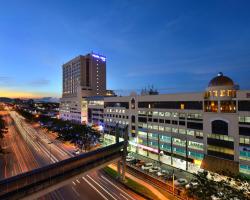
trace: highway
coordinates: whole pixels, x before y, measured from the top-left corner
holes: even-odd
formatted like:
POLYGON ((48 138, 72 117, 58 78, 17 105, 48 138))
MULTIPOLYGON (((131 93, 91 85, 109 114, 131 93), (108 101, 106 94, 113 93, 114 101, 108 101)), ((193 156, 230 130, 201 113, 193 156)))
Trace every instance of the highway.
MULTIPOLYGON (((72 152, 74 149, 66 148, 64 144, 59 141, 50 139, 44 130, 35 128, 30 124, 26 122, 24 118, 14 111, 10 111, 10 116, 5 112, 5 120, 7 121, 9 132, 4 141, 4 145, 12 154, 11 153, 6 156, 3 171, 3 177, 9 177, 29 170, 65 159, 73 156, 72 152)), ((55 191, 39 199, 71 199, 81 199, 86 200, 91 199, 110 200, 108 199, 119 200, 129 200, 144 199, 108 177, 100 171, 96 171, 77 179, 70 184, 55 191)))

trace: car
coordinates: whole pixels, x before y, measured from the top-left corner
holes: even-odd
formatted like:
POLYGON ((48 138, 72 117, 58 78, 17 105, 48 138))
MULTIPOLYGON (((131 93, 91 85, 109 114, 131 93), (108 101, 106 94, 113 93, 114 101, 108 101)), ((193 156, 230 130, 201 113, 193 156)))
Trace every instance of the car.
POLYGON ((150 171, 148 172, 152 173, 157 172, 161 170, 161 168, 157 166, 154 166, 148 170, 150 171))
POLYGON ((136 165, 139 161, 138 159, 135 159, 130 162, 132 165, 136 165))
POLYGON ((126 159, 127 162, 131 162, 131 161, 135 160, 135 158, 131 156, 127 156, 126 159))
POLYGON ((140 169, 144 170, 148 170, 152 168, 153 168, 153 163, 146 163, 140 167, 142 168, 140 169))
POLYGON ((78 149, 79 150, 75 150, 74 153, 75 155, 79 155, 80 154, 80 150, 78 149))
POLYGON ((172 175, 168 174, 164 176, 164 179, 167 181, 173 181, 173 179, 176 180, 177 178, 177 176, 176 175, 172 175))
POLYGON ((200 184, 198 182, 191 182, 184 187, 187 189, 191 188, 195 188, 200 184))
POLYGON ((162 174, 167 175, 171 175, 170 172, 164 169, 162 169, 161 172, 162 174))
POLYGON ((145 161, 139 160, 138 161, 135 165, 137 166, 135 167, 140 167, 145 164, 145 161))
POLYGON ((165 175, 165 174, 160 171, 159 171, 155 174, 159 177, 161 177, 165 175))
POLYGON ((176 180, 175 179, 174 184, 177 186, 183 186, 187 184, 189 182, 187 180, 183 178, 180 178, 176 180))

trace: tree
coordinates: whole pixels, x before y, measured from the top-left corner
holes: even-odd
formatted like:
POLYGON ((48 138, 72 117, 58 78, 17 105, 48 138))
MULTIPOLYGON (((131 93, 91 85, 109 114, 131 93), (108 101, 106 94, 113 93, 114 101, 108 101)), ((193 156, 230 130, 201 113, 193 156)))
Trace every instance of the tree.
MULTIPOLYGON (((5 131, 6 133, 6 128, 5 123, 2 116, 0 114, 0 138, 1 140, 4 136, 5 131)), ((0 145, 0 152, 4 151, 3 150, 1 146, 1 143, 0 145)))
POLYGON ((198 198, 196 199, 212 200, 212 196, 221 200, 238 199, 249 199, 249 196, 247 196, 247 189, 243 187, 232 186, 231 184, 233 180, 232 178, 222 179, 219 181, 215 181, 213 173, 210 173, 210 178, 208 178, 208 174, 209 173, 207 171, 199 172, 196 174, 194 174, 194 179, 190 182, 195 182, 199 184, 194 187, 190 186, 187 190, 187 192, 188 196, 198 198))

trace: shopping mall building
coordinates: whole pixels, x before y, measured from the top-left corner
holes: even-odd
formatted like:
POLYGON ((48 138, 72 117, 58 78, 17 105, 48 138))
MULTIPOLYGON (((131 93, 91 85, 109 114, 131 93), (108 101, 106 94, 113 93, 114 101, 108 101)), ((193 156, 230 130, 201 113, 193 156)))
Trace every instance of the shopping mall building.
POLYGON ((143 95, 139 96, 135 94, 129 96, 104 98, 103 125, 106 133, 111 133, 117 125, 121 130, 128 124, 130 139, 130 151, 155 160, 187 171, 194 172, 202 168, 219 172, 230 172, 236 174, 239 172, 250 175, 250 90, 240 90, 238 86, 230 78, 220 73, 210 81, 205 91, 200 93, 183 93, 175 94, 143 95))

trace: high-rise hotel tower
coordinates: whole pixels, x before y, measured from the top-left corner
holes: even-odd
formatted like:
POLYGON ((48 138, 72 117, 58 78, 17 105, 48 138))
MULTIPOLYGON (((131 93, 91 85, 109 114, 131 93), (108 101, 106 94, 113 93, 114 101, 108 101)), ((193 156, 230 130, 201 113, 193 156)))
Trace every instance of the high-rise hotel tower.
POLYGON ((81 55, 69 61, 62 66, 63 76, 63 90, 61 102, 60 107, 60 118, 64 120, 68 120, 73 121, 80 123, 86 122, 87 113, 85 113, 85 107, 83 99, 90 96, 101 96, 105 95, 106 91, 106 58, 100 55, 92 53, 90 53, 84 56, 81 55))

